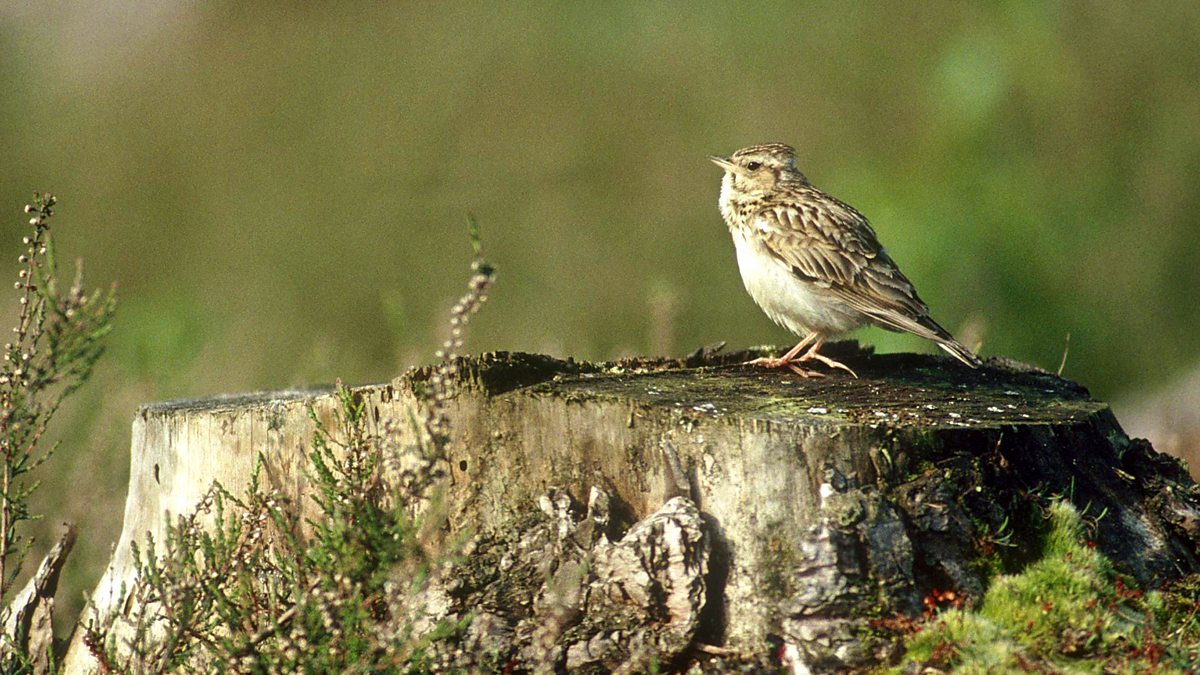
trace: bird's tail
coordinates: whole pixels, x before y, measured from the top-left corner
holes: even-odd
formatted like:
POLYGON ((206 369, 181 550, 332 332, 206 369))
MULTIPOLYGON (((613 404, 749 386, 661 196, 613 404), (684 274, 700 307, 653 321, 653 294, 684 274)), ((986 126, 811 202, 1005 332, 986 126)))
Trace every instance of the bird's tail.
POLYGON ((973 368, 977 368, 982 365, 982 361, 969 349, 947 334, 944 338, 940 337, 936 339, 938 346, 965 364, 973 368))
POLYGON ((908 332, 935 342, 944 350, 968 366, 974 368, 981 367, 982 361, 972 351, 958 341, 929 315, 925 306, 914 296, 913 301, 918 304, 907 313, 893 309, 889 311, 878 311, 862 310, 871 318, 886 329, 902 332, 908 332))

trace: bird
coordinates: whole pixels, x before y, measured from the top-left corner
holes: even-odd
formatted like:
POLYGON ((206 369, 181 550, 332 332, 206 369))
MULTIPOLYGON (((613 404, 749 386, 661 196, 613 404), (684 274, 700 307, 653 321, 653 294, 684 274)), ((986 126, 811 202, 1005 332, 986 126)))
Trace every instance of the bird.
POLYGON ((708 159, 724 170, 719 199, 720 211, 732 235, 742 282, 753 301, 775 322, 803 339, 779 358, 762 357, 748 363, 770 368, 787 368, 804 378, 823 375, 802 365, 814 361, 857 375, 850 367, 818 353, 828 338, 871 324, 896 332, 908 332, 932 341, 967 366, 978 368, 983 362, 931 317, 929 308, 919 297, 915 288, 883 248, 867 218, 851 206, 817 188, 796 167, 796 153, 793 147, 778 142, 744 147, 728 157, 712 156, 708 159))

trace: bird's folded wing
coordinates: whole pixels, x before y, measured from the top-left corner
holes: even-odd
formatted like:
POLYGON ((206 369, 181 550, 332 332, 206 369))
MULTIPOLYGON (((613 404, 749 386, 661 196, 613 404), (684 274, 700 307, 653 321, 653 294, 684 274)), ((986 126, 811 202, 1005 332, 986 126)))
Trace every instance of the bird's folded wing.
POLYGON ((767 206, 758 212, 754 225, 767 249, 798 276, 811 283, 830 290, 831 294, 886 327, 932 339, 947 337, 947 333, 930 318, 928 308, 918 296, 914 287, 883 250, 866 218, 851 207, 827 195, 815 193, 809 203, 767 206))

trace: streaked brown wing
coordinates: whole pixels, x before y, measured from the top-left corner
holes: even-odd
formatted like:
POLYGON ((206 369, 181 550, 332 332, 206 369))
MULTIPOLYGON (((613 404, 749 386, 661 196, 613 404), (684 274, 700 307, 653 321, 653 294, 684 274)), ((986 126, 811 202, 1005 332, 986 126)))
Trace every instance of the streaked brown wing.
POLYGON ((760 210, 753 221, 769 250, 803 279, 829 289, 840 299, 885 327, 933 339, 949 336, 943 329, 930 319, 928 307, 919 298, 914 287, 882 249, 873 230, 865 217, 847 204, 809 187, 787 202, 767 206, 760 210))

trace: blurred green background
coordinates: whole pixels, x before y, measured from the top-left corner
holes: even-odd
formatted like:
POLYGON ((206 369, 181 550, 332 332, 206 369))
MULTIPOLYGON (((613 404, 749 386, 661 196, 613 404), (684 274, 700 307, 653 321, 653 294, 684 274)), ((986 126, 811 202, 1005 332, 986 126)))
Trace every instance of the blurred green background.
MULTIPOLYGON (((1136 397, 1196 364, 1200 267, 1200 3, 951 2, 458 4, 129 2, 0 2, 0 199, 4 214, 0 251, 15 261, 31 190, 52 190, 61 200, 54 226, 61 258, 84 257, 93 284, 119 283, 121 301, 108 358, 61 422, 64 444, 45 472, 40 504, 50 526, 64 518, 81 523, 80 542, 66 577, 72 603, 96 578, 120 527, 127 474, 129 424, 138 404, 155 400, 344 380, 352 384, 385 380, 430 357, 445 333, 445 310, 463 288, 470 256, 464 214, 475 213, 500 276, 488 306, 471 326, 468 350, 528 350, 593 359, 645 352, 679 354, 722 339, 734 347, 792 340, 761 314, 741 288, 731 244, 716 207, 720 172, 704 158, 765 140, 793 143, 810 180, 862 210, 944 325, 989 355, 1006 355, 1056 370, 1070 333, 1066 373, 1109 400, 1136 397)), ((885 351, 932 349, 916 339, 868 329, 858 336, 885 351)))

